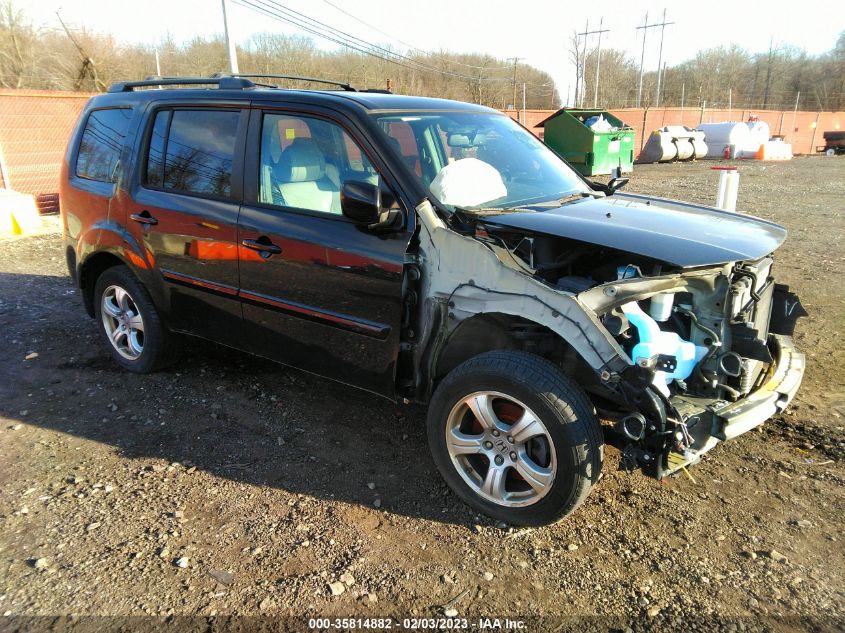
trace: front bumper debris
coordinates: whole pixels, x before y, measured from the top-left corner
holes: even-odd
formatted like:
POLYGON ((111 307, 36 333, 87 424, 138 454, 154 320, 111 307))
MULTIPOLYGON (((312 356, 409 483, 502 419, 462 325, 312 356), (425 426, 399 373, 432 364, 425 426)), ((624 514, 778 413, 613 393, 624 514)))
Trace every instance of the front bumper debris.
MULTIPOLYGON (((805 371, 805 355, 796 349, 790 336, 772 334, 770 340, 774 362, 769 372, 769 377, 763 385, 740 400, 730 403, 719 401, 709 404, 701 411, 695 414, 700 420, 699 424, 710 422, 709 432, 704 436, 694 433, 698 437, 693 446, 682 453, 672 451, 668 453, 662 474, 667 475, 696 462, 721 441, 730 440, 760 425, 774 415, 784 410, 792 400, 799 388, 805 371)), ((689 403, 678 403, 683 406, 689 403)))

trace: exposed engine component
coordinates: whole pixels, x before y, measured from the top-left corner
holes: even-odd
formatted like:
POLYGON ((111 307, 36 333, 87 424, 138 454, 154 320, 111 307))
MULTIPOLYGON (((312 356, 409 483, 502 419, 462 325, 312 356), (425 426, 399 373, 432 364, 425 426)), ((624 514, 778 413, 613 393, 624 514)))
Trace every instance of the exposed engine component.
POLYGON ((743 360, 736 352, 726 352, 719 357, 719 369, 726 375, 732 377, 741 377, 743 370, 743 360))
POLYGON ((676 333, 661 330, 656 321, 643 311, 637 302, 630 302, 621 307, 630 322, 637 330, 639 341, 631 351, 632 360, 640 366, 655 367, 653 383, 664 395, 670 396, 668 384, 674 380, 686 380, 692 373, 698 362, 707 354, 708 350, 683 339, 676 333), (663 365, 658 365, 661 356, 673 360, 665 361, 663 365))
POLYGON ((528 235, 487 227, 483 235, 499 246, 503 247, 517 261, 524 272, 529 272, 560 290, 576 294, 617 278, 618 267, 626 267, 632 274, 647 270, 649 275, 665 272, 666 265, 646 257, 632 255, 612 248, 571 239, 541 235, 528 235))
POLYGON ((623 417, 618 423, 618 427, 626 438, 633 441, 639 441, 644 438, 648 422, 642 414, 635 412, 623 417))
POLYGON ((674 303, 675 294, 669 293, 663 293, 652 297, 651 296, 649 311, 650 316, 656 321, 661 322, 667 321, 671 315, 674 303))

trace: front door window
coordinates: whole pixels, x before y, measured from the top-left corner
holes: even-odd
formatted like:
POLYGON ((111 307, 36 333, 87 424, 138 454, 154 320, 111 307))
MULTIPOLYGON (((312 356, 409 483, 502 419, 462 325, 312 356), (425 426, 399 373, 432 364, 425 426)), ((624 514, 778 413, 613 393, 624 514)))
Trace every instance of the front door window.
POLYGON ((357 145, 341 127, 329 121, 309 117, 280 114, 265 114, 263 118, 260 163, 260 179, 259 202, 284 207, 301 209, 337 215, 341 215, 340 198, 342 183, 348 181, 361 181, 379 185, 378 173, 357 145))

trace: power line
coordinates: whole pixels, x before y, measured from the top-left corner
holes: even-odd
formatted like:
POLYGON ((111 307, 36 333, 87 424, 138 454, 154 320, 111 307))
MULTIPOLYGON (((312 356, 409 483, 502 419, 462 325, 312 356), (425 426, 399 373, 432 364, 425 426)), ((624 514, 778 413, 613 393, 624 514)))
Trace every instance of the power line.
MULTIPOLYGON (((323 0, 323 2, 365 26, 377 32, 402 44, 410 49, 418 52, 430 57, 436 57, 433 53, 424 50, 398 38, 366 22, 355 15, 338 6, 329 0, 323 0)), ((473 65, 455 60, 451 60, 441 55, 437 56, 447 63, 456 64, 470 68, 484 70, 506 70, 510 66, 502 66, 494 67, 473 65)))
POLYGON ((318 36, 356 51, 417 70, 441 74, 447 76, 475 81, 503 81, 503 79, 474 77, 446 70, 437 69, 422 63, 410 57, 368 42, 297 11, 288 8, 274 0, 237 0, 239 4, 246 4, 275 18, 318 36))
POLYGON ((270 17, 294 26, 306 32, 317 36, 360 53, 381 59, 388 62, 414 70, 419 70, 419 68, 401 62, 397 60, 388 58, 369 50, 365 50, 354 45, 347 41, 341 40, 289 19, 271 9, 256 4, 249 0, 233 0, 233 2, 256 11, 270 17))

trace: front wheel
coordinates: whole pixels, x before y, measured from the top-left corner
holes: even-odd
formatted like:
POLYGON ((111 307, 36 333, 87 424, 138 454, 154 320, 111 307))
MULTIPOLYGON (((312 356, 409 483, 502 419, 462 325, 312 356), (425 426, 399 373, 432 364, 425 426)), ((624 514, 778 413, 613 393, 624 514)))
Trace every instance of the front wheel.
POLYGON ((435 463, 449 486, 468 504, 493 518, 515 525, 541 525, 554 522, 573 512, 584 499, 599 476, 603 457, 601 429, 590 402, 582 390, 549 361, 527 353, 496 350, 468 360, 448 374, 435 393, 428 412, 428 437, 435 463))

